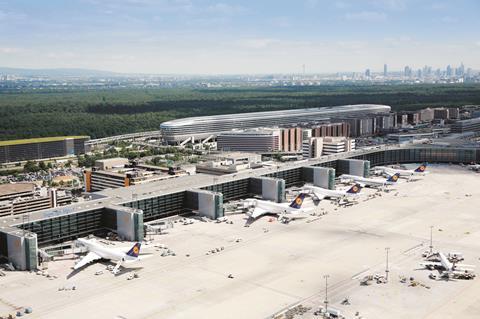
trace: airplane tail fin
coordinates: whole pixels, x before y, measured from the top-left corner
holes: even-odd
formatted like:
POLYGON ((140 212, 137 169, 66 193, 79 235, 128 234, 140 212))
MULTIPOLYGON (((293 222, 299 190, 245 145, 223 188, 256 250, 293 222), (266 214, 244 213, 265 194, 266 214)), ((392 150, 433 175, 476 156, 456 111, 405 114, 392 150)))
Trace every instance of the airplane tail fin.
POLYGON ((360 184, 356 184, 352 186, 347 192, 347 193, 352 194, 356 194, 360 192, 361 188, 362 188, 360 184))
POLYGON ((422 173, 426 171, 427 165, 426 163, 425 163, 421 165, 415 169, 415 172, 422 173))
POLYGON ((127 253, 128 256, 134 257, 138 257, 140 252, 141 244, 142 243, 136 243, 127 253))
POLYGON ((301 194, 297 195, 290 205, 289 205, 291 208, 300 209, 302 205, 306 195, 305 193, 299 193, 301 194))
POLYGON ((395 173, 395 174, 391 176, 386 180, 389 182, 397 182, 400 176, 400 173, 395 173))

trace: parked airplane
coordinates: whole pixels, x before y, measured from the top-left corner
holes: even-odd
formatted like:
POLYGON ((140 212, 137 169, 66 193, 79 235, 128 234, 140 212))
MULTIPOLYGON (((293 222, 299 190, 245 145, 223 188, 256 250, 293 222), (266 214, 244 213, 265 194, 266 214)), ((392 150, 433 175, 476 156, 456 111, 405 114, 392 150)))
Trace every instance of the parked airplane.
POLYGON ((439 257, 434 261, 429 260, 425 262, 420 263, 420 265, 430 270, 437 269, 441 272, 442 275, 451 276, 462 276, 469 275, 468 277, 474 276, 473 271, 475 266, 473 265, 459 264, 455 262, 450 261, 448 257, 443 253, 440 252, 434 255, 434 257, 439 257))
POLYGON ((395 174, 391 176, 387 179, 375 179, 362 177, 360 176, 344 174, 340 176, 340 180, 343 181, 352 181, 356 182, 362 186, 379 187, 384 187, 388 185, 392 185, 396 183, 401 175, 399 173, 395 173, 395 174))
POLYGON ((319 187, 310 185, 306 185, 302 187, 302 190, 306 191, 313 195, 314 202, 318 203, 320 201, 326 198, 334 199, 349 198, 357 198, 362 187, 359 183, 353 185, 350 189, 346 191, 336 190, 332 190, 319 187))
POLYGON ((128 263, 138 261, 140 260, 139 254, 141 245, 140 243, 136 243, 131 249, 125 252, 126 248, 114 248, 106 247, 95 240, 92 240, 80 238, 77 241, 79 245, 86 247, 88 251, 87 255, 82 258, 74 267, 75 270, 79 269, 93 262, 98 260, 103 259, 109 260, 117 262, 112 272, 116 275, 123 263, 128 263))
POLYGON ((480 164, 470 164, 472 165, 468 165, 468 167, 470 170, 477 171, 477 172, 480 171, 480 164))
POLYGON ((375 172, 379 172, 384 173, 391 176, 397 173, 401 176, 406 176, 421 175, 425 175, 427 167, 427 166, 426 162, 418 167, 414 170, 395 169, 390 167, 380 166, 374 167, 375 172))
POLYGON ((301 208, 305 198, 305 193, 301 193, 295 197, 295 198, 290 204, 286 203, 277 203, 269 201, 256 199, 247 199, 243 202, 249 207, 253 207, 252 211, 247 212, 247 214, 250 218, 249 217, 250 221, 254 221, 261 216, 268 214, 274 214, 278 215, 282 217, 287 217, 291 219, 307 217, 307 211, 301 208))

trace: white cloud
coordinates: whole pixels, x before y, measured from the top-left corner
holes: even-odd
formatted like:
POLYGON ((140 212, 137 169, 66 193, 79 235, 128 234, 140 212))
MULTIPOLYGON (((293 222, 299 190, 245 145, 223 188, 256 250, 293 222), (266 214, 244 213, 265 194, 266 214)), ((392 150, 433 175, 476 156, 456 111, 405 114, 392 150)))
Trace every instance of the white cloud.
POLYGON ((391 47, 395 47, 408 45, 412 45, 414 44, 413 40, 410 36, 402 35, 404 36, 394 37, 390 37, 384 38, 384 41, 387 46, 391 47))
POLYGON ((448 5, 445 3, 440 2, 436 2, 431 5, 431 9, 436 10, 442 10, 448 8, 448 5))
POLYGON ((480 41, 477 41, 476 44, 479 48, 480 46, 480 41))
POLYGON ((21 52, 21 49, 12 47, 0 47, 0 53, 3 54, 13 54, 21 52))
POLYGON ((60 51, 58 52, 50 52, 46 53, 45 57, 49 59, 58 60, 64 59, 69 60, 75 58, 79 58, 81 57, 77 54, 72 52, 66 51, 67 52, 60 51))
POLYGON ((216 4, 208 6, 207 8, 207 12, 217 13, 222 14, 230 15, 245 12, 247 8, 237 5, 232 5, 224 3, 216 3, 216 4))
POLYGON ((292 22, 289 17, 283 16, 279 17, 277 17, 270 19, 270 21, 271 25, 275 27, 284 28, 292 26, 292 22))
POLYGON ((306 0, 305 3, 307 7, 312 8, 316 7, 317 6, 319 1, 317 0, 306 0))
POLYGON ((387 16, 384 12, 368 11, 362 11, 360 12, 352 12, 345 14, 345 18, 348 20, 354 21, 375 22, 377 22, 386 21, 387 17, 387 16))
POLYGON ((151 8, 157 12, 180 13, 192 13, 198 10, 190 0, 83 0, 83 1, 95 6, 99 7, 104 8, 108 11, 127 10, 134 8, 143 7, 147 7, 151 8))
POLYGON ((445 16, 440 19, 441 22, 446 23, 454 23, 458 21, 457 19, 450 16, 445 16))
POLYGON ((407 0, 371 0, 370 2, 374 5, 381 8, 394 11, 401 11, 406 9, 407 7, 407 0))
POLYGON ((363 41, 339 41, 336 43, 340 48, 348 50, 358 50, 366 48, 368 45, 368 43, 363 41))
POLYGON ((250 49, 263 49, 268 47, 274 44, 276 44, 280 43, 280 40, 268 38, 251 38, 249 39, 244 39, 237 41, 237 44, 242 47, 250 49))
POLYGON ((335 7, 339 9, 345 9, 351 6, 347 3, 343 1, 336 1, 334 4, 335 7))

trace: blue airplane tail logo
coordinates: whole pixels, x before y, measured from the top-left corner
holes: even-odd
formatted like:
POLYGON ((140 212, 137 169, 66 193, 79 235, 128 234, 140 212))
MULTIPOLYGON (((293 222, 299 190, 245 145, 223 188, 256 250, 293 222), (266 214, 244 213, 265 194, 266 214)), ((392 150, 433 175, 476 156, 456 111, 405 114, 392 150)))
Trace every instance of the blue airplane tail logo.
POLYGON ((305 193, 300 193, 292 202, 290 205, 291 208, 300 209, 303 203, 305 197, 305 193))
POLYGON ((139 255, 141 245, 140 243, 136 243, 127 253, 128 256, 134 257, 138 257, 139 255))
POLYGON ((389 182, 397 182, 400 176, 400 175, 401 174, 397 173, 391 176, 386 180, 389 182))
POLYGON ((417 172, 421 173, 425 172, 426 168, 427 168, 427 164, 426 163, 421 165, 416 169, 415 168, 415 172, 417 172))
POLYGON ((355 194, 359 193, 362 187, 358 184, 356 184, 352 186, 347 192, 347 193, 351 194, 355 194))

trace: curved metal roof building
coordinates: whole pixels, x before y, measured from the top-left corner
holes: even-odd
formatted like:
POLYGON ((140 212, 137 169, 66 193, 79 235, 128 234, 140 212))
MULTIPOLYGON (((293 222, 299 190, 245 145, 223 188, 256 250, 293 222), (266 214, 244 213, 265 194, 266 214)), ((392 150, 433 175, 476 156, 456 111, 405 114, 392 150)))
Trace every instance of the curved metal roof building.
POLYGON ((196 139, 202 139, 235 129, 243 129, 261 127, 268 127, 295 124, 301 122, 308 122, 331 119, 349 117, 356 115, 360 116, 371 113, 387 113, 391 110, 390 106, 370 104, 360 104, 356 105, 350 105, 327 107, 283 110, 279 111, 257 112, 231 114, 207 116, 193 117, 173 120, 161 123, 160 128, 164 140, 169 143, 177 143, 192 137, 196 139))

